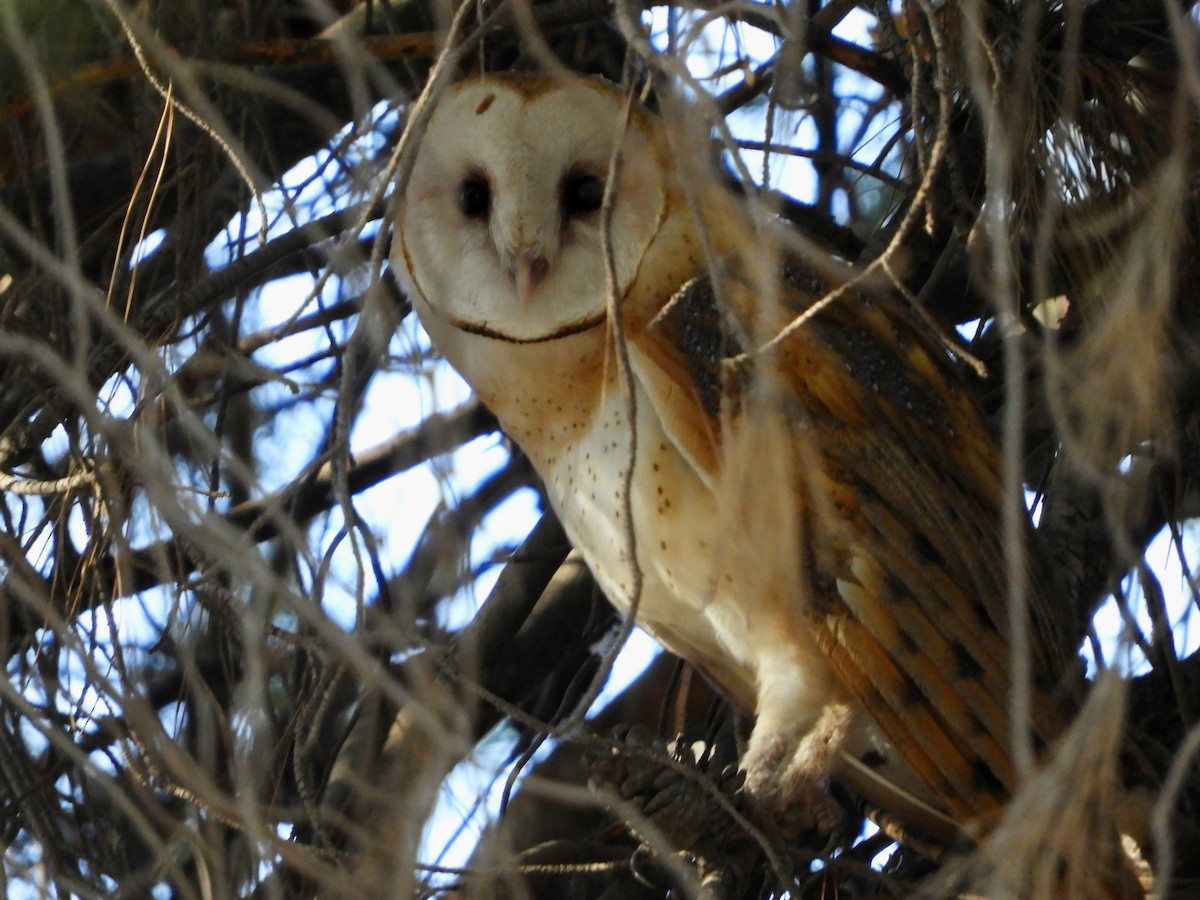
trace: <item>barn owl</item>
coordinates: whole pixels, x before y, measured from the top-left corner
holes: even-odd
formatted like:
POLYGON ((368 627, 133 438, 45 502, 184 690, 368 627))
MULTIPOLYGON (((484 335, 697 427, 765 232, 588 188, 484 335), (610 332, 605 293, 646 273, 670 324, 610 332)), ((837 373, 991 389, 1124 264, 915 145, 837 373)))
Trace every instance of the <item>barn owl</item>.
MULTIPOLYGON (((545 483, 550 501, 608 597, 667 648, 697 666, 755 722, 742 762, 749 794, 773 815, 804 807, 828 827, 818 788, 830 772, 865 785, 861 760, 889 760, 923 804, 960 822, 983 821, 1018 783, 1010 718, 1009 616, 997 455, 982 418, 939 346, 884 290, 850 292, 804 315, 831 288, 829 271, 793 260, 783 265, 770 228, 712 180, 697 179, 661 118, 627 101, 613 85, 595 79, 512 75, 480 77, 449 89, 430 119, 398 208, 391 263, 427 333, 525 451, 545 483)), ((1071 654, 1048 639, 1032 646, 1032 696, 1027 717, 1034 745, 1048 745, 1061 729, 1060 712, 1041 689, 1057 680, 1071 654)), ((1045 612, 1030 578, 1033 618, 1045 612)))

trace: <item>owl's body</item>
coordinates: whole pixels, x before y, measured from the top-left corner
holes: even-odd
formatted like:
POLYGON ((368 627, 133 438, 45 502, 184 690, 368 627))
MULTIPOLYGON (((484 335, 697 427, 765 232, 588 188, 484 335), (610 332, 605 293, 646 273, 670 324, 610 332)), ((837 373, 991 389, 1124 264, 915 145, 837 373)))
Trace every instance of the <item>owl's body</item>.
MULTIPOLYGON (((756 710, 755 695, 764 654, 776 645, 780 657, 796 656, 798 647, 806 647, 787 682, 800 692, 809 684, 813 694, 808 711, 797 704, 787 717, 811 722, 832 695, 827 663, 805 635, 792 628, 766 627, 765 616, 750 615, 744 602, 746 566, 732 550, 728 522, 712 484, 713 473, 698 469, 666 430, 640 379, 632 380, 632 404, 618 372, 609 325, 604 320, 581 332, 549 341, 511 343, 458 328, 425 304, 419 284, 409 289, 430 337, 500 419, 507 433, 523 447, 544 483, 559 518, 606 593, 627 614, 635 600, 627 511, 634 513, 633 542, 642 579, 636 621, 679 656, 695 662, 746 710, 756 710), (630 406, 637 416, 636 457, 631 456, 630 406), (631 478, 629 504, 625 503, 626 473, 632 463, 636 477, 631 478)), ((507 286, 499 280, 492 285, 503 291, 507 286)))
MULTIPOLYGON (((698 666, 757 721, 744 762, 750 791, 772 805, 808 800, 844 745, 891 754, 928 801, 961 821, 986 815, 1018 781, 1011 759, 1006 591, 997 456, 981 415, 953 376, 941 349, 889 299, 850 293, 793 330, 787 326, 825 290, 818 275, 803 271, 785 279, 769 230, 757 229, 736 200, 712 184, 681 185, 664 127, 605 83, 586 79, 488 77, 453 88, 432 117, 399 214, 393 262, 429 336, 530 456, 567 531, 610 598, 671 650, 698 666), (602 241, 601 199, 616 141, 621 149, 611 213, 612 307, 602 241)), ((1057 709, 1035 696, 1030 725, 1039 742, 1049 744, 1061 726, 1057 709)), ((1034 645, 1034 684, 1055 678, 1065 654, 1050 641, 1034 645)))

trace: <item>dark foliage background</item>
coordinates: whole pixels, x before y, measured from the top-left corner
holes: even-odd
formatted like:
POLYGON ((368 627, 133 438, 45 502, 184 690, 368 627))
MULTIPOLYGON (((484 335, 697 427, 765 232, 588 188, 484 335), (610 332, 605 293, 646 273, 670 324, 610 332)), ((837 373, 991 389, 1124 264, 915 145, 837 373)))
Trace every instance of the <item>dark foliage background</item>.
POLYGON ((716 135, 710 148, 747 191, 765 179, 780 213, 815 249, 863 265, 882 258, 936 326, 962 339, 1008 457, 1010 484, 1031 492, 1042 546, 1056 561, 1062 615, 1095 658, 1138 676, 1104 696, 1114 755, 1154 827, 1138 837, 1183 897, 1200 859, 1191 827, 1196 668, 1194 629, 1200 378, 1195 130, 1200 77, 1191 4, 1148 1, 938 3, 845 0, 651 6, 578 0, 482 0, 457 11, 421 0, 141 0, 11 0, 0 5, 0 635, 8 674, 0 694, 0 877, 9 896, 392 897, 906 896, 932 874, 925 847, 871 834, 815 866, 812 853, 761 847, 728 819, 712 792, 731 791, 731 718, 696 675, 662 657, 590 723, 578 708, 604 677, 617 620, 540 506, 535 476, 432 354, 386 270, 386 207, 407 112, 436 62, 467 72, 560 64, 613 77, 650 74, 689 92, 716 135), (477 803, 491 823, 465 869, 441 872, 432 864, 477 803), (698 767, 652 761, 678 732, 715 753, 698 767), (587 753, 599 778, 630 801, 614 815, 585 786, 587 753), (1106 602, 1120 624, 1120 650, 1096 638, 1092 613, 1106 602), (493 814, 511 761, 524 776, 502 821, 493 814))

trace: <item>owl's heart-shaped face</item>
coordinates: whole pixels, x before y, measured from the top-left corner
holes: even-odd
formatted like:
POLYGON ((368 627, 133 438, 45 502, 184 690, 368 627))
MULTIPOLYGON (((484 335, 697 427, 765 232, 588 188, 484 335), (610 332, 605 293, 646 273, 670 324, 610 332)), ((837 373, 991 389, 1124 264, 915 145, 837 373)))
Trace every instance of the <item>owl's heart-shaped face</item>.
POLYGON ((618 298, 633 279, 643 254, 659 228, 664 208, 664 153, 640 109, 627 114, 625 99, 613 86, 599 80, 573 79, 565 85, 548 76, 495 76, 465 83, 448 91, 429 120, 401 206, 394 258, 402 285, 423 316, 433 313, 460 330, 514 342, 542 341, 579 332, 604 321, 607 299, 601 211, 615 147, 621 145, 612 203, 611 246, 618 298))

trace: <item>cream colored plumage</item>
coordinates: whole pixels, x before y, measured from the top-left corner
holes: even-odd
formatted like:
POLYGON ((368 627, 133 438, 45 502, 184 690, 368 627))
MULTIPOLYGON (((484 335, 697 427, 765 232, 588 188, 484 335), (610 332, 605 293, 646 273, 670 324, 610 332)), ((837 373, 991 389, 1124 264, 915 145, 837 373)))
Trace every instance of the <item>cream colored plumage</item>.
MULTIPOLYGON (((537 468, 563 524, 610 598, 667 647, 700 667, 743 709, 758 716, 744 764, 750 791, 776 813, 806 805, 820 826, 831 824, 815 788, 834 766, 856 780, 841 747, 898 757, 916 792, 959 821, 988 816, 1017 782, 1009 750, 1007 621, 996 454, 980 415, 953 376, 941 349, 886 296, 847 295, 795 330, 785 327, 827 289, 826 273, 794 265, 785 278, 767 226, 757 226, 735 198, 709 182, 681 185, 679 158, 662 123, 598 79, 492 75, 454 87, 434 111, 400 205, 392 260, 400 281, 434 343, 490 407, 537 468), (606 286, 600 202, 616 142, 620 150, 610 216, 615 301, 628 354, 628 381, 620 361, 606 286)), ((1069 653, 1049 640, 1034 645, 1034 684, 1058 679, 1069 653)), ((1059 711, 1036 695, 1031 722, 1036 741, 1049 744, 1060 728, 1059 711)), ((1033 594, 1036 625, 1043 607, 1033 594)))

